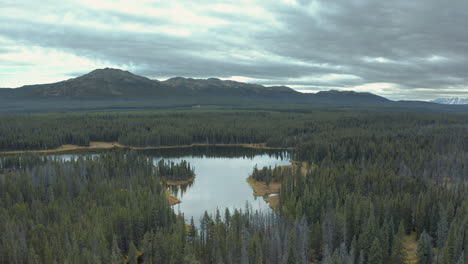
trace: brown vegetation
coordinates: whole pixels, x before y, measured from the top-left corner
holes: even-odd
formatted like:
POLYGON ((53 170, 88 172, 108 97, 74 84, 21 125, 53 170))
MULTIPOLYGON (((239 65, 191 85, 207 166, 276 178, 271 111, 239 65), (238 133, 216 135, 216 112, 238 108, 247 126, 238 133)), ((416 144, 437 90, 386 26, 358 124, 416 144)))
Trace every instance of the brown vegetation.
POLYGON ((173 196, 168 194, 166 194, 166 197, 170 206, 175 205, 181 203, 181 200, 180 200, 173 196))
POLYGON ((409 235, 404 237, 403 241, 404 247, 406 251, 406 256, 405 263, 408 264, 416 264, 417 262, 416 249, 417 251, 417 241, 416 234, 414 231, 413 233, 409 235))
MULTIPOLYGON (((165 182, 167 186, 173 186, 188 185, 193 183, 195 179, 195 177, 192 177, 187 180, 183 181, 179 181, 167 180, 165 182)), ((162 178, 164 178, 163 176, 162 178)))
POLYGON ((269 205, 272 209, 274 209, 278 208, 279 202, 279 195, 271 195, 267 197, 264 197, 264 199, 269 205))
POLYGON ((187 145, 160 146, 134 147, 121 144, 117 142, 96 142, 92 141, 88 146, 82 146, 67 144, 54 149, 36 150, 22 150, 4 151, 0 151, 0 154, 18 154, 31 152, 36 153, 57 153, 76 150, 88 150, 90 149, 95 150, 117 148, 121 148, 141 150, 161 149, 174 148, 187 148, 199 146, 224 146, 241 147, 257 149, 293 149, 291 148, 283 148, 267 147, 266 143, 252 144, 205 144, 199 143, 187 145))
POLYGON ((272 194, 278 194, 280 190, 281 186, 281 183, 278 183, 272 182, 268 184, 265 182, 257 181, 252 178, 252 177, 248 177, 250 178, 247 178, 247 181, 250 185, 254 191, 254 195, 257 196, 262 196, 272 194))

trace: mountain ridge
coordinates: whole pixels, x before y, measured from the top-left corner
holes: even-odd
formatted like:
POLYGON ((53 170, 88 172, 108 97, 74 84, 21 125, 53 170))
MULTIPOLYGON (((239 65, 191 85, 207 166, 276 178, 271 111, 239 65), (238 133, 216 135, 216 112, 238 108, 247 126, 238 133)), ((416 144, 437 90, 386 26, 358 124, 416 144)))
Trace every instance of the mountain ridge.
POLYGON ((102 69, 96 69, 84 75, 55 83, 28 85, 16 88, 2 89, 0 95, 16 98, 40 98, 44 99, 51 98, 76 99, 85 98, 122 98, 157 97, 190 96, 219 96, 270 97, 288 97, 295 100, 306 100, 314 97, 326 101, 332 100, 355 99, 375 100, 377 102, 384 102, 389 100, 374 94, 343 91, 323 91, 316 94, 304 94, 286 86, 266 86, 229 80, 221 80, 217 78, 199 79, 180 77, 175 77, 162 81, 141 76, 119 69, 106 68, 102 69))

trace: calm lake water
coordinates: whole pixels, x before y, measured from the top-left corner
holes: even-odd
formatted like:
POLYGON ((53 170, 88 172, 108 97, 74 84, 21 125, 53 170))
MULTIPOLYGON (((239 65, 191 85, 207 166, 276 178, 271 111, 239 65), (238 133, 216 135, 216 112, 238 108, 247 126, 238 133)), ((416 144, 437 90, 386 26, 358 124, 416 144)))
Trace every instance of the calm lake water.
MULTIPOLYGON (((271 167, 290 164, 290 152, 281 150, 259 150, 235 147, 194 147, 192 148, 169 149, 137 151, 142 154, 153 159, 155 163, 162 159, 178 162, 185 160, 189 162, 195 169, 196 176, 194 183, 183 191, 179 188, 172 190, 174 195, 183 202, 174 206, 174 211, 184 214, 188 222, 192 216, 197 223, 206 210, 211 214, 218 208, 223 215, 225 208, 234 209, 244 209, 247 203, 253 210, 270 210, 267 204, 262 197, 254 197, 252 189, 246 180, 251 173, 256 164, 260 169, 264 166, 271 166, 271 167)), ((72 158, 75 154, 54 155, 53 156, 68 159, 72 158)))

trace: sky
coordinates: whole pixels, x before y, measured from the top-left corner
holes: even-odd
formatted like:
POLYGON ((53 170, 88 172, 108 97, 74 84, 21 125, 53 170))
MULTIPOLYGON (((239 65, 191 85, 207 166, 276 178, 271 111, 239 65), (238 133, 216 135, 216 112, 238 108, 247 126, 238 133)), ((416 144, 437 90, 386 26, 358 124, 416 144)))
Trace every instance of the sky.
POLYGON ((468 0, 397 0, 389 1, 367 0, 244 0, 229 1, 201 0, 194 1, 98 0, 0 0, 0 87, 19 87, 23 85, 55 82, 79 76, 98 68, 110 67, 122 69, 154 79, 162 80, 177 76, 199 78, 213 77, 265 85, 286 85, 301 92, 314 92, 331 89, 370 92, 396 100, 429 100, 441 97, 468 97, 468 0))

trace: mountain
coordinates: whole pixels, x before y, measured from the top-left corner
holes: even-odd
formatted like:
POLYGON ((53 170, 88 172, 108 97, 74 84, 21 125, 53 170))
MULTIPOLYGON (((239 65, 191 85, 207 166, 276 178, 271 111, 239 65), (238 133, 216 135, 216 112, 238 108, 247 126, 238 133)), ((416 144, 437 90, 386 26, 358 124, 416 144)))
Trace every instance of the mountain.
POLYGON ((383 103, 390 102, 390 100, 380 96, 371 93, 365 92, 345 91, 332 90, 328 91, 322 91, 315 93, 315 97, 321 101, 326 101, 324 100, 330 101, 346 103, 383 103))
POLYGON ((439 104, 457 105, 463 105, 468 104, 468 98, 462 98, 455 97, 451 98, 439 98, 432 101, 433 102, 439 104))
POLYGON ((106 69, 98 69, 79 77, 55 83, 49 84, 31 85, 25 86, 15 89, 16 94, 21 97, 48 98, 96 98, 129 97, 139 97, 163 95, 169 93, 174 94, 178 91, 160 83, 160 82, 136 75, 129 72, 116 69, 104 68, 106 69))
POLYGON ((132 109, 155 108, 182 107, 204 105, 251 106, 259 104, 270 105, 276 105, 283 104, 287 106, 294 104, 302 104, 314 106, 322 105, 326 106, 335 105, 347 106, 362 105, 387 105, 395 102, 370 93, 361 93, 350 91, 326 91, 315 93, 302 93, 285 86, 271 86, 271 87, 214 78, 200 79, 177 77, 162 81, 154 80, 125 71, 117 69, 106 68, 95 70, 79 77, 55 83, 45 84, 29 85, 13 89, 9 88, 0 89, 0 111, 17 112, 24 112, 40 110, 53 111, 60 109, 132 109))
POLYGON ((19 98, 39 98, 48 99, 52 98, 73 99, 108 99, 117 98, 134 99, 138 98, 143 99, 167 97, 208 96, 239 96, 262 97, 297 96, 301 94, 290 88, 283 86, 269 87, 232 81, 224 81, 216 78, 204 79, 197 79, 177 77, 164 81, 153 80, 118 69, 104 68, 106 69, 98 69, 79 77, 55 83, 47 84, 29 85, 13 89, 2 89, 0 96, 19 98))
POLYGON ((299 95, 300 93, 288 87, 282 86, 274 86, 270 87, 233 81, 224 81, 216 78, 202 79, 196 79, 179 77, 175 77, 162 82, 162 83, 172 87, 184 90, 192 94, 217 94, 217 93, 225 95, 248 96, 268 96, 291 95, 299 95))

